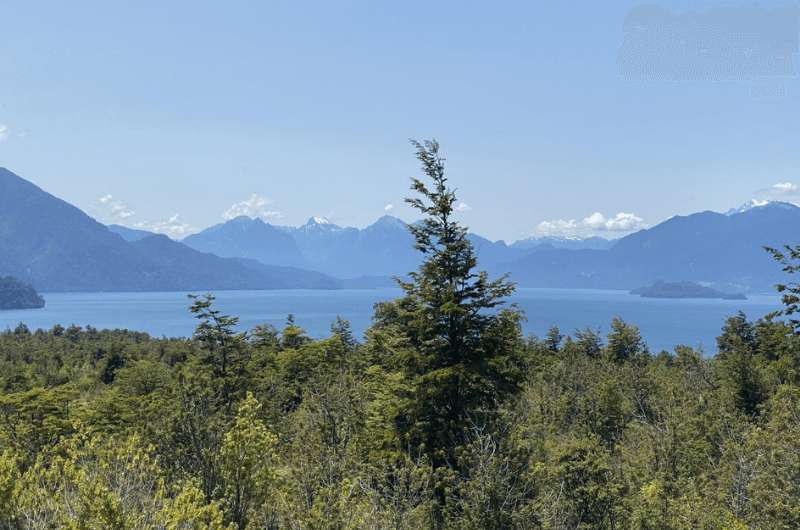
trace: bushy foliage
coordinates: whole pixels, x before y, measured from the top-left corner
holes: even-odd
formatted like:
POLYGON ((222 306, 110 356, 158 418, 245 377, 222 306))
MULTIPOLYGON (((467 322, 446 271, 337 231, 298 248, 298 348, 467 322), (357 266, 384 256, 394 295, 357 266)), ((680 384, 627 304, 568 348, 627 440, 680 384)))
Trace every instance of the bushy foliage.
POLYGON ((650 353, 636 327, 617 318, 606 338, 588 329, 567 336, 553 327, 543 339, 521 337, 518 311, 500 306, 512 286, 474 271, 475 261, 463 230, 450 217, 454 196, 446 185, 436 143, 418 144, 418 155, 434 186, 413 182, 428 222, 415 226, 415 237, 427 260, 404 287, 405 297, 377 307, 374 325, 359 342, 341 318, 334 323, 329 337, 313 341, 290 317, 282 331, 263 325, 245 334, 235 330, 236 319, 219 313, 211 297, 193 298, 192 310, 200 322, 192 339, 156 339, 140 333, 58 326, 49 331, 20 328, 0 334, 0 528, 5 529, 414 529, 767 529, 800 527, 800 340, 791 323, 733 315, 723 326, 714 358, 683 345, 670 352, 650 353))
POLYGON ((711 359, 686 346, 671 354, 646 352, 634 327, 618 321, 605 341, 582 332, 559 341, 531 338, 518 346, 526 367, 518 391, 497 402, 490 422, 466 422, 443 462, 407 443, 401 418, 417 383, 391 359, 412 349, 403 333, 380 325, 358 343, 340 328, 325 340, 299 340, 295 323, 290 325, 291 343, 249 336, 238 346, 248 353, 229 407, 206 346, 195 340, 156 339, 125 331, 59 330, 0 334, 0 510, 3 528, 526 528, 796 528, 800 521, 800 371, 800 340, 786 324, 734 315, 723 328, 719 354, 711 359), (110 381, 104 375, 111 355, 123 360, 110 381))

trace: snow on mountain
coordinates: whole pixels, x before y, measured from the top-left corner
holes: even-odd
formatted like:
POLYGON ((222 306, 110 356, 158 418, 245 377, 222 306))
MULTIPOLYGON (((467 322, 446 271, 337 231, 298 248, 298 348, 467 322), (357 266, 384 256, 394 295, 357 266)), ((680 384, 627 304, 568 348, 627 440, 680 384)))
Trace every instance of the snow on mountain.
POLYGON ((724 214, 728 216, 744 213, 755 209, 766 208, 789 210, 794 210, 800 208, 797 204, 781 201, 777 201, 753 199, 736 208, 732 208, 724 214))
POLYGON ((772 202, 768 200, 751 199, 738 207, 730 209, 724 214, 728 216, 746 212, 754 208, 764 207, 772 202))

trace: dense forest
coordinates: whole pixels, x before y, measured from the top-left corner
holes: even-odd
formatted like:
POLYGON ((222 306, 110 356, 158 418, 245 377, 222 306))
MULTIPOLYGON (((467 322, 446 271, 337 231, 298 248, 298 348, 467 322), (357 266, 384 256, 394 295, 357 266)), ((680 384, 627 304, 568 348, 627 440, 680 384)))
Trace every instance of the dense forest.
MULTIPOLYGON (((504 278, 493 280, 480 272, 465 230, 453 219, 455 201, 436 142, 415 144, 427 180, 413 180, 416 196, 408 201, 423 214, 423 221, 410 226, 423 265, 402 284, 403 297, 375 307, 374 324, 359 341, 344 320, 334 321, 329 338, 311 340, 290 316, 282 330, 263 325, 245 333, 237 331, 237 318, 221 314, 210 295, 193 297, 189 303, 199 323, 192 339, 158 339, 130 331, 71 327, 32 331, 23 325, 0 335, 0 527, 7 529, 257 529, 410 529, 771 529, 800 527, 800 338, 795 320, 765 316, 752 322, 739 313, 724 323, 714 358, 685 345, 672 352, 650 352, 635 326, 615 319, 606 338, 586 329, 565 337, 557 328, 540 338, 522 336, 522 313, 504 302, 514 287, 504 278)), ((786 314, 798 309, 798 285, 783 286, 786 314)), ((799 254, 774 252, 790 273, 799 254)))
POLYGON ((45 301, 35 290, 32 286, 23 283, 12 277, 0 277, 0 310, 41 308, 45 306, 45 301))

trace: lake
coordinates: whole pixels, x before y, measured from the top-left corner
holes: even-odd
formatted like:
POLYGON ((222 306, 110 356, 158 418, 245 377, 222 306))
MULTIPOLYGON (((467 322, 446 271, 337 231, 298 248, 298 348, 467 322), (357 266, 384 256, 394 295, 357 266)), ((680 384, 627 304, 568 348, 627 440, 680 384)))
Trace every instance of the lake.
MULTIPOLYGON (((542 336, 550 326, 557 325, 565 334, 588 327, 606 333, 612 318, 618 316, 638 326, 652 351, 671 350, 677 343, 704 348, 707 354, 714 354, 715 339, 726 318, 742 309, 752 320, 779 308, 778 294, 753 295, 747 300, 680 300, 646 299, 621 291, 609 290, 521 288, 512 299, 526 314, 525 332, 542 336)), ((155 336, 190 336, 196 323, 188 311, 187 293, 171 292, 149 293, 44 293, 48 305, 41 310, 0 311, 0 331, 23 322, 31 328, 50 328, 56 324, 92 325, 97 328, 125 328, 147 332, 155 336)), ((218 306, 224 313, 239 316, 243 330, 262 323, 269 323, 281 328, 290 312, 311 336, 320 337, 328 333, 331 322, 339 315, 349 320, 355 332, 359 335, 369 326, 374 303, 396 297, 401 293, 398 289, 330 290, 216 291, 218 306)))

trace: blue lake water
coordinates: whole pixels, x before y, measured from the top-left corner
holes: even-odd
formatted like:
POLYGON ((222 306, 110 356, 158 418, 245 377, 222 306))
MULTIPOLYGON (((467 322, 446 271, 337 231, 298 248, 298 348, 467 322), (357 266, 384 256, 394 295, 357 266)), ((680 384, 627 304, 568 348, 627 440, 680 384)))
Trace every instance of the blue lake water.
MULTIPOLYGON (((529 289, 520 289, 512 299, 526 314, 525 332, 542 336, 550 326, 557 325, 565 334, 588 327, 606 333, 612 318, 618 316, 638 326, 652 351, 671 350, 677 343, 704 348, 707 354, 715 353, 715 338, 727 317, 741 310, 754 319, 765 315, 779 307, 779 298, 776 294, 753 295, 747 300, 678 300, 644 299, 624 291, 571 289, 529 289)), ((31 328, 50 328, 56 324, 92 325, 97 328, 125 328, 148 332, 155 336, 189 336, 196 324, 189 312, 186 293, 164 292, 156 293, 46 293, 47 307, 40 310, 0 311, 0 331, 23 322, 31 328)), ((243 330, 262 323, 270 323, 278 327, 284 324, 288 314, 294 314, 297 322, 313 336, 320 337, 328 333, 331 322, 339 315, 349 320, 359 336, 370 324, 373 304, 396 297, 401 293, 396 289, 332 290, 216 291, 219 308, 225 313, 240 317, 243 330)))

